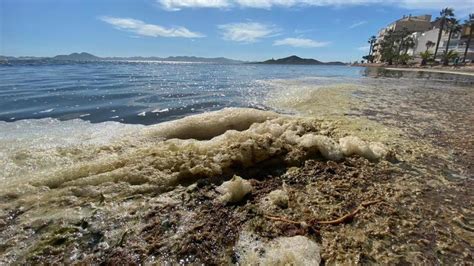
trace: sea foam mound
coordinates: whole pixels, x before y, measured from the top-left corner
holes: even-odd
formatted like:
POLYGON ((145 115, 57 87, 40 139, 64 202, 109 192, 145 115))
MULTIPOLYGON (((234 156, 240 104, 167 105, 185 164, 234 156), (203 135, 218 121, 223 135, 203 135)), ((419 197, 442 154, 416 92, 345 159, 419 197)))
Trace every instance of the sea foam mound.
POLYGON ((258 238, 244 231, 239 237, 239 241, 236 245, 237 255, 239 258, 239 262, 243 265, 319 265, 321 261, 319 245, 308 238, 303 236, 283 237, 279 237, 266 243, 262 243, 258 238))
MULTIPOLYGON (((224 176, 230 176, 240 169, 254 167, 263 164, 279 164, 296 165, 312 156, 321 156, 326 159, 336 161, 355 154, 371 160, 379 160, 387 154, 387 150, 381 143, 368 143, 352 136, 338 138, 333 136, 333 125, 319 120, 278 115, 272 112, 238 108, 229 108, 223 110, 189 117, 175 121, 125 132, 114 138, 104 134, 107 138, 113 140, 108 143, 101 141, 90 141, 86 144, 76 143, 43 147, 39 149, 23 147, 18 150, 10 150, 10 154, 2 155, 5 165, 15 165, 19 173, 25 173, 17 154, 22 154, 26 159, 23 166, 34 170, 29 173, 29 177, 16 177, 10 173, 7 183, 15 186, 14 194, 22 191, 15 179, 21 180, 21 186, 25 191, 38 190, 42 191, 61 188, 90 186, 109 191, 113 184, 125 183, 133 186, 133 191, 154 190, 166 190, 178 184, 193 182, 201 178, 224 176)), ((90 125, 96 129, 95 136, 102 136, 96 125, 90 125)), ((110 130, 110 124, 102 130, 110 130)), ((59 143, 61 138, 55 137, 59 143)))
MULTIPOLYGON (((152 126, 129 126, 116 123, 91 124, 83 121, 65 121, 49 120, 8 123, 8 129, 0 140, 0 146, 10 148, 2 150, 0 162, 9 174, 1 176, 4 186, 0 186, 0 217, 19 217, 10 219, 0 227, 8 230, 0 231, 0 240, 16 243, 29 234, 28 228, 35 228, 43 238, 31 240, 22 248, 13 243, 1 257, 0 262, 12 262, 23 256, 19 261, 41 261, 41 257, 34 257, 37 251, 48 256, 51 243, 66 241, 62 248, 81 242, 81 249, 99 258, 103 252, 116 252, 130 230, 137 239, 137 245, 156 246, 157 237, 167 243, 172 239, 179 239, 162 246, 163 252, 180 253, 172 248, 182 246, 181 240, 189 247, 194 245, 193 237, 200 235, 193 230, 200 227, 195 223, 205 224, 212 232, 218 224, 220 229, 233 231, 232 241, 227 241, 228 235, 214 234, 203 247, 195 247, 206 251, 213 250, 216 238, 229 248, 237 236, 239 228, 247 219, 244 213, 239 214, 227 225, 229 215, 234 215, 232 205, 242 211, 251 211, 244 207, 247 201, 261 202, 270 192, 282 188, 276 178, 266 178, 267 186, 252 178, 231 177, 258 169, 264 177, 266 169, 282 169, 292 166, 302 166, 309 159, 325 164, 328 160, 337 165, 351 155, 369 159, 356 158, 368 163, 383 159, 388 152, 384 144, 367 142, 339 131, 336 123, 310 118, 280 115, 273 112, 252 109, 230 108, 152 126), (177 211, 183 200, 193 207, 177 211), (90 251, 90 241, 94 242, 100 251, 90 251), (178 225, 183 235, 176 235, 172 229, 178 225), (218 209, 221 216, 205 216, 218 209), (155 214, 147 208, 165 208, 155 214), (193 189, 183 191, 184 187, 196 182, 193 189), (20 139, 13 136, 20 132, 24 132, 20 139), (100 240, 109 244, 99 244, 100 240), (120 226, 126 223, 128 228, 120 226)), ((283 264, 292 261, 311 264, 320 260, 319 248, 313 240, 300 237, 261 242, 261 248, 268 251, 269 256, 242 252, 242 261, 283 264), (275 254, 283 255, 274 259, 275 254)), ((284 193, 271 200, 275 206, 272 210, 291 210, 290 197, 284 193)), ((67 257, 74 257, 73 251, 67 257)))

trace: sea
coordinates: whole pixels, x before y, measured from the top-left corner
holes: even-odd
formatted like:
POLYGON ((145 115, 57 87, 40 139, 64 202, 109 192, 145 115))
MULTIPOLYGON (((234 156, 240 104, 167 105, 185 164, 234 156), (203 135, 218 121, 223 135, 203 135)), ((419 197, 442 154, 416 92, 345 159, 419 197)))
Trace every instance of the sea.
POLYGON ((154 124, 204 112, 217 110, 227 107, 246 107, 266 109, 264 101, 269 89, 269 84, 262 81, 313 77, 321 77, 312 81, 317 84, 334 82, 338 83, 363 77, 364 68, 343 66, 262 65, 250 64, 219 64, 176 62, 99 62, 77 63, 24 63, 20 62, 0 67, 0 121, 10 122, 27 119, 55 118, 59 120, 80 119, 94 123, 113 121, 130 124, 154 124))

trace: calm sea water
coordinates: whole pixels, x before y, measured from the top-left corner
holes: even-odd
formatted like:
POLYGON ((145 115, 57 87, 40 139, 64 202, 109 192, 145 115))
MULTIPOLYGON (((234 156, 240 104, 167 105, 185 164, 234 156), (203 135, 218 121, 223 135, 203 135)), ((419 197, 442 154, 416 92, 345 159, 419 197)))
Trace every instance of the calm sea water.
POLYGON ((225 107, 251 107, 265 109, 262 99, 266 94, 268 84, 262 81, 276 79, 313 78, 313 82, 332 83, 350 79, 359 79, 363 74, 363 68, 340 66, 299 66, 277 65, 233 65, 189 63, 133 62, 92 62, 88 63, 54 64, 43 63, 31 65, 27 64, 16 64, 0 67, 0 121, 7 121, 51 117, 63 120, 79 118, 93 122, 113 121, 142 124, 153 124, 186 116, 192 114, 221 109, 225 107))

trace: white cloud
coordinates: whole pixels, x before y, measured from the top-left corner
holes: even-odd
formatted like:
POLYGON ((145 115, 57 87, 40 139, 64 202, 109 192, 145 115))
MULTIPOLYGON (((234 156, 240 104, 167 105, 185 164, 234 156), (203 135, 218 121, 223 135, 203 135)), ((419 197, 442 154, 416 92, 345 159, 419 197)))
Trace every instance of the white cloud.
POLYGON ((143 21, 129 18, 123 18, 103 16, 100 20, 112 25, 117 29, 132 32, 138 35, 144 36, 155 37, 175 37, 192 38, 196 38, 205 37, 200 33, 191 31, 184 27, 180 27, 166 28, 162 26, 151 24, 147 24, 143 21))
POLYGON ((168 10, 179 10, 183 8, 225 8, 236 7, 259 8, 268 9, 275 6, 282 7, 305 6, 333 6, 340 7, 345 6, 370 5, 377 4, 387 6, 401 7, 406 9, 435 10, 440 10, 447 6, 452 7, 460 12, 465 10, 474 11, 474 5, 472 0, 452 0, 448 1, 444 0, 155 0, 164 8, 168 10))
POLYGON ((357 48, 357 50, 365 52, 369 52, 370 46, 368 45, 366 46, 362 46, 357 48))
POLYGON ((259 39, 273 36, 277 33, 277 29, 275 27, 255 22, 248 22, 244 23, 234 23, 219 25, 218 28, 222 31, 222 35, 225 40, 247 43, 252 43, 258 41, 259 39))
POLYGON ((320 42, 309 39, 297 38, 284 38, 286 39, 276 40, 273 44, 273 45, 278 46, 284 45, 296 47, 301 48, 313 48, 322 47, 326 46, 330 44, 330 42, 320 42))
POLYGON ((356 22, 349 26, 348 28, 351 29, 361 26, 367 23, 367 21, 358 21, 360 22, 356 22))
MULTIPOLYGON (((460 12, 466 9, 470 11, 474 11, 474 0, 448 0, 450 1, 444 0, 402 0, 399 2, 399 6, 409 9, 438 9, 440 10, 446 7, 450 7, 456 9, 454 10, 460 12)), ((396 3, 398 2, 393 0, 388 3, 396 3)), ((382 2, 384 1, 379 1, 382 2)))
POLYGON ((158 1, 162 6, 164 8, 168 10, 175 11, 185 8, 224 8, 229 6, 231 1, 227 0, 158 0, 158 1))

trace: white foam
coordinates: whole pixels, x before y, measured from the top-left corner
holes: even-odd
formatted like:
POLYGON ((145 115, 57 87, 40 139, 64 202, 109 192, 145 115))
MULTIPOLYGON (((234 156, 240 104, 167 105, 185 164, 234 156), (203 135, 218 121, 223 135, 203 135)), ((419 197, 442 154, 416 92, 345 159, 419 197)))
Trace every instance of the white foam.
POLYGON ((51 109, 49 109, 38 112, 40 113, 48 113, 53 111, 55 109, 53 108, 51 109))
POLYGON ((343 152, 345 156, 349 156, 355 154, 366 158, 370 160, 379 160, 387 155, 387 149, 383 144, 379 143, 368 143, 362 140, 357 137, 350 136, 339 139, 339 143, 343 152))
POLYGON ((300 162, 309 156, 320 154, 330 160, 340 160, 344 156, 355 154, 371 159, 382 157, 385 149, 381 144, 366 143, 356 139, 344 138, 340 141, 331 138, 320 129, 321 124, 318 120, 283 116, 270 112, 251 109, 229 108, 219 111, 191 116, 178 120, 151 126, 128 125, 111 122, 95 124, 80 120, 62 121, 51 119, 25 120, 12 123, 0 122, 0 168, 4 169, 0 174, 3 185, 0 189, 0 194, 7 193, 13 189, 21 194, 33 191, 44 193, 41 188, 45 186, 53 190, 62 188, 91 186, 103 189, 112 188, 101 184, 129 184, 132 192, 139 185, 155 189, 166 189, 182 182, 189 182, 205 177, 214 177, 232 173, 237 168, 256 166, 265 161, 276 159, 288 162, 300 162))
POLYGON ((155 109, 150 112, 154 113, 159 113, 168 112, 169 110, 169 108, 166 108, 162 109, 155 109))
POLYGON ((282 237, 278 237, 273 240, 268 242, 264 242, 258 239, 255 235, 251 234, 244 230, 240 235, 235 248, 240 265, 266 265, 270 266, 277 265, 319 265, 321 261, 321 257, 320 255, 321 249, 317 243, 304 236, 282 237))
POLYGON ((287 191, 283 190, 274 190, 268 194, 268 198, 271 202, 274 205, 279 207, 284 208, 288 207, 289 197, 287 191))
POLYGON ((226 203, 233 203, 241 201, 244 197, 252 191, 252 187, 249 181, 245 180, 238 176, 234 176, 231 180, 225 182, 215 189, 222 194, 219 198, 219 201, 226 203))

